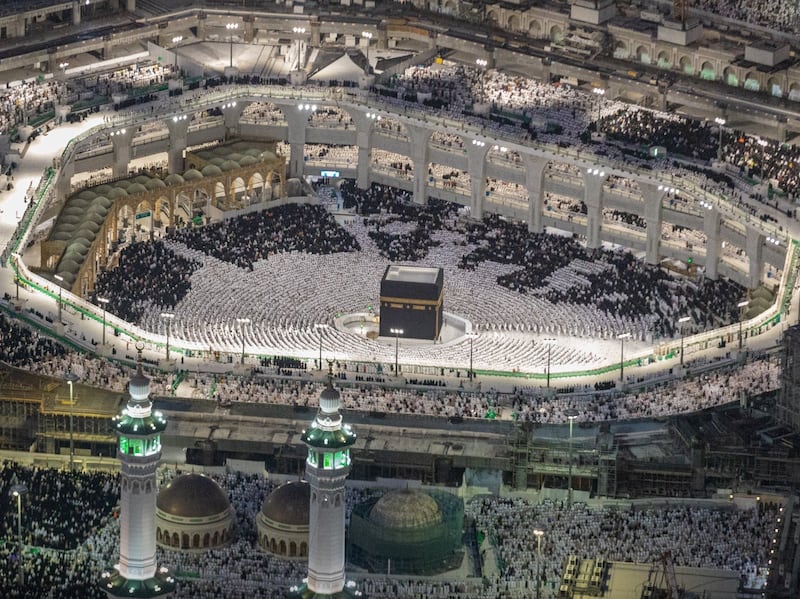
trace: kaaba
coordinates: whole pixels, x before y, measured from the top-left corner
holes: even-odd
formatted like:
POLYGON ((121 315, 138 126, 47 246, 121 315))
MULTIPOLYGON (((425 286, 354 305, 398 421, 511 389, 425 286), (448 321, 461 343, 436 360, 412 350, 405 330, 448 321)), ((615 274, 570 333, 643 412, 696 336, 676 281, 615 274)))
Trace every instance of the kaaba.
POLYGON ((379 336, 392 337, 391 329, 402 329, 404 338, 433 340, 438 338, 442 325, 443 303, 443 272, 442 268, 390 265, 386 270, 381 282, 380 295, 380 323, 379 336))

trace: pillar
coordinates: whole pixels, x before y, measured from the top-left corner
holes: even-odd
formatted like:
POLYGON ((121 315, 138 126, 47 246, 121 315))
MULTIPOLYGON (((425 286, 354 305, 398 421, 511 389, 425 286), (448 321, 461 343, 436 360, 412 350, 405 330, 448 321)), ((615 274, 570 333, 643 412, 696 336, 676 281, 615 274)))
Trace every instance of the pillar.
POLYGON ((289 177, 302 177, 304 168, 304 149, 306 133, 307 121, 309 113, 299 109, 295 106, 282 107, 288 124, 288 142, 290 146, 289 177))
POLYGON ((606 177, 604 171, 599 171, 598 174, 593 174, 593 170, 598 170, 593 168, 591 172, 583 171, 584 189, 584 202, 587 208, 587 227, 586 231, 587 247, 593 249, 600 247, 601 241, 600 235, 602 220, 602 203, 603 185, 606 177))
POLYGON ((542 157, 537 157, 523 154, 523 159, 525 166, 525 183, 528 194, 529 209, 528 210, 528 231, 532 233, 542 233, 543 229, 542 221, 543 213, 544 179, 544 173, 549 161, 542 157))
POLYGON ((374 121, 367 118, 365 114, 359 112, 352 115, 356 125, 357 135, 358 158, 357 169, 357 187, 360 189, 367 189, 370 184, 369 172, 370 164, 370 156, 372 125, 374 121))
POLYGON ((207 16, 205 12, 201 12, 197 17, 197 39, 205 42, 206 32, 206 24, 207 16))
POLYGON ((73 160, 69 160, 66 164, 61 165, 57 186, 57 201, 63 201, 71 195, 71 180, 75 173, 75 168, 73 160))
POLYGON ((229 106, 223 109, 223 118, 225 129, 225 133, 226 139, 238 136, 239 132, 239 124, 242 113, 247 104, 246 102, 237 101, 234 106, 229 106))
POLYGON ((136 11, 136 0, 126 0, 126 8, 127 12, 131 12, 132 13, 136 11))
POLYGON ((427 201, 428 159, 428 144, 433 131, 426 128, 417 127, 406 125, 409 137, 410 149, 410 157, 413 163, 414 182, 413 191, 413 203, 421 205, 425 205, 427 201))
POLYGON ((73 1, 72 6, 72 26, 81 24, 81 2, 73 1))
POLYGON ((187 115, 181 115, 181 117, 169 117, 166 122, 169 132, 168 159, 168 172, 180 174, 186 170, 184 164, 183 153, 187 146, 188 127, 189 121, 187 115))
POLYGON ((319 17, 315 15, 311 15, 309 18, 309 34, 310 32, 309 42, 310 46, 314 48, 318 48, 321 43, 321 37, 319 17))
POLYGON ((468 171, 470 175, 471 189, 470 199, 471 215, 472 218, 479 221, 483 219, 484 202, 486 190, 486 155, 490 146, 483 142, 476 144, 470 142, 467 147, 468 167, 468 171))
POLYGON ((644 202, 644 215, 646 222, 646 254, 645 259, 647 264, 656 265, 660 262, 660 248, 662 224, 662 206, 666 191, 653 184, 639 182, 640 189, 644 202))
POLYGON ((246 43, 251 43, 253 40, 255 35, 254 20, 253 15, 246 15, 243 17, 244 25, 244 38, 243 38, 246 43))
POLYGON ((112 177, 115 179, 126 177, 128 173, 128 166, 132 156, 132 147, 133 129, 121 129, 114 132, 115 134, 111 137, 113 149, 113 154, 112 177))
POLYGON ((720 234, 721 218, 717 208, 713 207, 705 212, 703 226, 707 238, 706 249, 706 255, 705 274, 709 279, 716 280, 718 276, 718 266, 721 247, 720 242, 720 234))
POLYGON ((755 289, 760 284, 763 260, 763 251, 765 240, 765 236, 755 229, 748 227, 746 241, 746 252, 749 260, 748 285, 748 289, 755 289))

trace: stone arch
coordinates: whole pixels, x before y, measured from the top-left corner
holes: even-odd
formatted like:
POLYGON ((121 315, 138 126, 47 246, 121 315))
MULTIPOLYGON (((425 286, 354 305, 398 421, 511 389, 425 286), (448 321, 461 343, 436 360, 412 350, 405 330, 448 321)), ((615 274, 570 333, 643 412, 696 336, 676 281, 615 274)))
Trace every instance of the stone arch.
POLYGON ((789 87, 788 94, 789 98, 795 101, 800 100, 800 82, 792 82, 789 87))
POLYGON ((625 59, 629 57, 630 51, 627 44, 625 40, 619 39, 615 41, 613 54, 615 58, 625 59))
POLYGON ((242 202, 250 190, 241 176, 237 176, 230 181, 229 193, 230 201, 236 203, 242 202))
POLYGON ((134 480, 131 484, 131 494, 136 495, 142 494, 141 493, 141 486, 140 482, 134 480))
POLYGON ((739 82, 737 72, 735 68, 729 66, 724 68, 723 73, 723 82, 729 85, 734 86, 738 86, 739 82))
POLYGON ((279 543, 279 549, 278 553, 282 556, 286 556, 287 550, 286 544, 285 540, 281 540, 279 543))
POLYGON ((783 90, 781 84, 781 80, 777 77, 770 77, 767 81, 766 89, 769 94, 773 96, 779 97, 783 97, 783 90))
POLYGON ((458 10, 457 9, 457 3, 453 0, 445 0, 443 7, 443 12, 447 14, 457 14, 458 10))
POLYGON ((153 214, 154 224, 157 226, 166 226, 172 223, 174 218, 172 203, 166 196, 161 196, 155 199, 155 207, 153 214))
POLYGON ((693 61, 691 57, 687 55, 682 55, 679 60, 679 66, 681 71, 686 74, 693 75, 694 71, 693 61))
POLYGON ((429 145, 443 147, 452 151, 462 151, 466 152, 466 144, 464 139, 462 136, 451 134, 437 130, 430 136, 429 145))
POLYGON ((500 24, 500 18, 499 13, 496 9, 491 9, 486 12, 486 20, 490 22, 494 22, 496 24, 500 24))
POLYGON ((190 538, 188 533, 184 532, 181 536, 181 548, 186 549, 190 548, 190 538))
POLYGON ((160 527, 157 527, 156 534, 156 539, 157 543, 161 543, 163 539, 162 538, 162 531, 160 527))
POLYGON ((657 66, 664 68, 671 68, 672 64, 671 63, 671 53, 665 50, 660 50, 657 55, 657 66))
POLYGON ((518 32, 522 31, 522 25, 520 17, 516 14, 511 14, 508 19, 506 29, 512 32, 518 32))
POLYGON ((172 536, 172 541, 171 546, 176 547, 176 548, 180 546, 180 542, 178 533, 173 531, 172 536))
POLYGON ((144 485, 144 493, 148 493, 152 492, 153 487, 152 485, 152 481, 148 480, 147 480, 144 485))
POLYGON ((199 533, 195 533, 192 538, 192 548, 200 548, 200 537, 199 533))
POLYGON ((408 141, 409 139, 408 132, 405 126, 400 122, 391 118, 381 118, 380 120, 376 119, 373 121, 372 126, 373 131, 380 134, 398 138, 408 141))
POLYGON ((709 61, 704 61, 701 66, 701 76, 705 79, 713 80, 716 79, 716 70, 713 64, 709 61))
POLYGON ((334 497, 334 507, 339 507, 341 503, 341 495, 340 493, 336 493, 334 497))
POLYGON ((209 547, 210 543, 210 533, 206 532, 203 537, 203 541, 202 546, 205 548, 209 547))
POLYGON ((223 182, 219 181, 219 182, 214 183, 213 199, 213 203, 218 206, 221 204, 227 204, 227 196, 225 186, 223 182))
POLYGON ((745 74, 744 80, 744 88, 753 91, 761 91, 761 85, 758 78, 758 74, 754 71, 750 71, 745 74))
POLYGON ((643 45, 639 45, 636 49, 635 54, 637 61, 649 64, 650 60, 649 48, 643 45))
POLYGON ((306 542, 303 540, 300 544, 300 551, 299 556, 302 557, 307 557, 308 553, 308 547, 306 542))
POLYGON ((289 545, 289 557, 297 557, 297 545, 295 541, 291 541, 289 545))
POLYGON ((277 105, 271 102, 258 101, 249 103, 244 109, 242 115, 242 119, 255 120, 258 124, 270 126, 283 126, 287 124, 286 116, 283 110, 277 105))
POLYGON ((538 19, 533 19, 529 22, 528 29, 528 36, 534 39, 541 39, 543 36, 543 27, 542 22, 538 19))
POLYGON ((274 537, 270 539, 270 550, 273 554, 277 554, 277 543, 275 538, 274 537))
POLYGON ((354 122, 352 116, 349 111, 338 106, 330 105, 319 105, 317 109, 309 114, 307 121, 309 127, 340 128, 349 129, 354 127, 354 122))
POLYGON ((553 42, 560 43, 564 37, 564 33, 563 29, 560 25, 556 24, 550 28, 550 32, 549 39, 553 42))
POLYGON ((212 547, 217 547, 219 544, 219 531, 214 531, 214 532, 211 543, 212 547))

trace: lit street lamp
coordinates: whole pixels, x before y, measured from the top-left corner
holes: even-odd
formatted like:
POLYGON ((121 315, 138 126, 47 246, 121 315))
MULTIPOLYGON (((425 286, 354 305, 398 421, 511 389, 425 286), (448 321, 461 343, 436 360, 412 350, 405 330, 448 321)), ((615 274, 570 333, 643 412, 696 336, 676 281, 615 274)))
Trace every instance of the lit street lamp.
POLYGON ((685 336, 684 323, 685 323, 691 320, 691 316, 685 316, 678 319, 678 322, 680 326, 681 335, 680 356, 680 365, 682 369, 684 365, 684 340, 685 336))
POLYGON ((368 76, 371 72, 371 67, 369 59, 369 51, 371 40, 373 37, 373 33, 366 31, 362 31, 361 36, 367 40, 366 49, 366 60, 367 64, 366 73, 368 76))
POLYGON ((544 531, 539 529, 534 529, 533 533, 537 540, 537 556, 538 568, 537 578, 536 595, 537 599, 539 599, 541 594, 541 585, 542 563, 542 539, 544 535, 544 531))
POLYGON ((101 303, 103 307, 102 337, 102 345, 105 346, 106 342, 106 313, 107 305, 110 300, 104 297, 96 297, 97 301, 101 303))
POLYGON ((171 323, 174 318, 174 313, 162 312, 160 315, 161 318, 167 321, 166 344, 166 360, 169 361, 170 359, 170 346, 169 344, 171 327, 171 323))
POLYGON ((748 300, 743 300, 738 303, 737 306, 739 309, 739 325, 738 342, 739 350, 742 350, 743 346, 743 333, 742 329, 744 312, 743 308, 749 305, 750 301, 748 300))
POLYGON ((547 351, 546 374, 546 386, 549 390, 550 386, 550 376, 551 356, 551 352, 552 344, 557 340, 554 338, 544 338, 543 342, 547 344, 547 351))
POLYGON ((719 129, 719 134, 718 151, 717 156, 718 160, 722 160, 723 131, 723 128, 726 123, 726 119, 719 117, 715 117, 714 122, 718 125, 719 129))
POLYGON ((305 27, 293 27, 292 29, 293 33, 297 36, 296 40, 296 44, 297 64, 296 70, 300 70, 302 67, 302 63, 303 63, 301 55, 302 49, 302 38, 306 31, 305 27))
POLYGON ((572 485, 573 455, 573 424, 578 415, 577 409, 567 409, 566 414, 569 420, 569 454, 568 477, 568 506, 572 507, 572 500, 573 496, 572 485))
POLYGON ((323 323, 315 323, 313 328, 319 331, 319 369, 321 370, 323 369, 322 352, 322 340, 323 335, 322 330, 328 328, 328 325, 323 323))
POLYGON ((58 319, 59 325, 63 323, 62 316, 62 291, 63 289, 62 284, 64 280, 63 276, 56 274, 55 273, 54 277, 59 283, 58 315, 58 319))
POLYGON ((473 361, 473 345, 474 339, 478 337, 477 333, 467 333, 466 336, 470 342, 470 353, 469 368, 468 377, 471 382, 474 378, 473 361))
POLYGON ((630 338, 632 334, 628 333, 624 333, 617 336, 620 341, 621 345, 620 352, 620 374, 619 379, 622 383, 623 380, 624 360, 624 343, 625 339, 630 338))
POLYGON ((230 62, 229 66, 233 68, 233 61, 232 63, 233 55, 233 32, 239 28, 239 23, 227 23, 225 27, 229 31, 230 51, 230 62))
POLYGON ((70 472, 74 471, 74 427, 73 422, 74 400, 74 383, 78 381, 79 377, 74 372, 68 372, 65 376, 65 381, 67 382, 69 389, 69 404, 70 408, 69 413, 69 468, 70 472))
POLYGON ((23 549, 22 522, 22 508, 21 504, 22 496, 27 493, 28 489, 24 484, 15 484, 10 487, 10 493, 12 497, 16 498, 17 506, 17 525, 18 547, 19 581, 20 589, 24 587, 23 549))
POLYGON ((399 360, 398 362, 399 354, 399 336, 404 334, 404 330, 400 328, 390 328, 390 333, 394 334, 396 340, 395 363, 395 375, 398 376, 399 374, 399 360))
POLYGON ((600 116, 601 110, 602 100, 606 93, 606 90, 603 88, 593 87, 592 91, 597 97, 597 101, 596 105, 597 107, 597 111, 596 122, 600 121, 600 116))
POLYGON ((245 341, 244 326, 251 322, 250 318, 243 317, 241 318, 236 318, 236 322, 240 324, 240 331, 242 343, 241 359, 240 362, 243 366, 245 358, 245 341))

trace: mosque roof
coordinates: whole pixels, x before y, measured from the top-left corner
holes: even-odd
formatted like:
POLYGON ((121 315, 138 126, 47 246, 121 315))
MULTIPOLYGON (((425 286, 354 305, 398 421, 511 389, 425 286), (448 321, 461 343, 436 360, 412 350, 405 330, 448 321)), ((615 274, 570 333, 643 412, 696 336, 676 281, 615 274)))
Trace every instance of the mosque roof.
POLYGON ((296 526, 308 526, 309 522, 310 496, 310 484, 305 481, 294 481, 282 485, 270 493, 263 503, 261 511, 266 518, 275 522, 296 526))
POLYGON ((226 494, 214 480, 202 474, 189 473, 177 476, 159 491, 157 499, 157 508, 163 512, 175 516, 187 518, 199 518, 215 516, 230 509, 230 503, 226 494))
POLYGON ((426 493, 413 489, 402 489, 388 492, 379 499, 372 508, 369 515, 369 520, 385 528, 396 529, 414 529, 427 527, 442 522, 442 515, 439 506, 435 499, 426 493))

